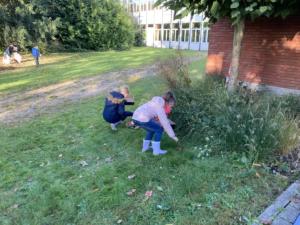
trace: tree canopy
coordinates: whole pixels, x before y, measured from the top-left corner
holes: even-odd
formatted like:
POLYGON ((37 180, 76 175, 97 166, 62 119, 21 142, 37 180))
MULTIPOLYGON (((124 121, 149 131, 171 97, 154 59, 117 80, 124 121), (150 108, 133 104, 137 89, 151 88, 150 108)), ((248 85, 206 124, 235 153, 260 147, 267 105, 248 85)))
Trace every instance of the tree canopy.
POLYGON ((101 50, 114 48, 117 49, 122 49, 130 47, 133 43, 134 39, 134 26, 132 18, 126 12, 118 1, 112 0, 12 0, 8 1, 4 0, 0 0, 0 14, 1 18, 0 25, 0 44, 2 48, 11 43, 18 44, 22 49, 38 43, 41 47, 57 47, 65 49, 82 49, 101 50))
POLYGON ((177 16, 184 16, 188 13, 199 13, 204 12, 205 16, 212 22, 215 22, 222 18, 227 18, 231 19, 232 23, 235 24, 240 20, 246 18, 255 19, 262 16, 269 17, 277 17, 279 16, 283 18, 296 13, 299 12, 300 6, 300 0, 159 0, 155 3, 158 5, 163 5, 171 9, 175 10, 177 16))

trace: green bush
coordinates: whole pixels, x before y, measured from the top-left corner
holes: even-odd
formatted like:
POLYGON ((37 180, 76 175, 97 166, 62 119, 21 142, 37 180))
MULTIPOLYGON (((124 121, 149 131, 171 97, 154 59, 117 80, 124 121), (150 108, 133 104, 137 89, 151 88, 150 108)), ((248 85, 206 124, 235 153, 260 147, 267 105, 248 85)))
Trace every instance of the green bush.
POLYGON ((134 43, 134 24, 132 19, 121 5, 119 1, 111 0, 53 0, 33 1, 14 0, 10 1, 6 1, 0 4, 0 15, 2 19, 0 22, 0 46, 4 48, 13 43, 17 45, 23 50, 31 47, 37 43, 45 49, 48 48, 52 49, 58 46, 58 49, 71 50, 80 49, 97 50, 116 49, 120 50, 130 48, 134 43))
POLYGON ((206 77, 203 81, 199 81, 190 87, 186 88, 177 88, 173 90, 177 97, 177 105, 174 110, 173 118, 177 124, 178 130, 182 138, 202 143, 212 147, 215 153, 219 151, 225 152, 230 151, 244 153, 253 160, 260 158, 266 158, 275 153, 286 153, 293 149, 299 142, 300 130, 297 124, 297 119, 291 117, 288 112, 287 108, 283 107, 282 100, 278 98, 260 94, 255 94, 241 91, 234 95, 229 95, 223 82, 215 80, 210 77, 206 77))
POLYGON ((297 117, 291 115, 291 111, 286 102, 282 98, 260 93, 256 93, 242 89, 232 95, 227 92, 224 81, 218 78, 207 76, 201 81, 196 81, 190 85, 182 84, 182 79, 177 78, 183 76, 181 71, 178 75, 176 71, 171 69, 170 64, 164 66, 170 69, 168 73, 163 75, 170 87, 174 92, 177 98, 177 103, 172 114, 172 119, 176 122, 178 135, 187 143, 198 146, 196 149, 202 151, 198 154, 218 154, 228 152, 236 152, 244 154, 252 162, 258 159, 267 159, 275 154, 282 153, 286 153, 295 148, 299 142, 300 132, 297 117), (170 74, 174 77, 170 80, 170 74))
POLYGON ((143 30, 141 29, 137 29, 135 33, 135 37, 134 46, 139 47, 145 46, 145 34, 143 30))

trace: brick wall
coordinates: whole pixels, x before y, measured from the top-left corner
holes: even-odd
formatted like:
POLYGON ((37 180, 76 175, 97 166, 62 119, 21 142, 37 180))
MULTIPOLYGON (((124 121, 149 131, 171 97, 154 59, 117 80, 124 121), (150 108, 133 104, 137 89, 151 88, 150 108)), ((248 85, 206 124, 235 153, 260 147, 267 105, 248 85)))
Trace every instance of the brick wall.
MULTIPOLYGON (((243 41, 240 60, 239 79, 253 83, 264 84, 280 87, 300 90, 300 15, 283 20, 279 19, 261 19, 254 22, 247 21, 245 25, 245 33, 243 41)), ((223 75, 228 76, 231 57, 233 34, 233 30, 228 20, 222 20, 212 26, 210 33, 209 41, 208 62, 207 60, 206 70, 208 74, 222 73, 223 75)))

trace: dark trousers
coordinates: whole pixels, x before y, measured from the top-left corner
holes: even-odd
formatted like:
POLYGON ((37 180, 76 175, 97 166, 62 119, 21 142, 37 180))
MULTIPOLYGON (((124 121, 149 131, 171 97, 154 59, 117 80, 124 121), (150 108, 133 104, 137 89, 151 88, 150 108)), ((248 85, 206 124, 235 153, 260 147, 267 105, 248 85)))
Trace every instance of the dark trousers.
POLYGON ((159 142, 160 142, 163 134, 164 129, 163 128, 158 122, 153 119, 147 122, 142 122, 134 120, 133 120, 135 124, 136 125, 146 130, 147 133, 146 134, 145 140, 152 140, 152 139, 154 135, 154 141, 159 142))
POLYGON ((34 60, 35 58, 35 65, 38 66, 39 64, 39 57, 35 57, 34 60))
POLYGON ((123 121, 124 120, 128 117, 132 117, 133 113, 128 111, 125 111, 122 115, 121 114, 119 118, 121 119, 118 121, 123 121))

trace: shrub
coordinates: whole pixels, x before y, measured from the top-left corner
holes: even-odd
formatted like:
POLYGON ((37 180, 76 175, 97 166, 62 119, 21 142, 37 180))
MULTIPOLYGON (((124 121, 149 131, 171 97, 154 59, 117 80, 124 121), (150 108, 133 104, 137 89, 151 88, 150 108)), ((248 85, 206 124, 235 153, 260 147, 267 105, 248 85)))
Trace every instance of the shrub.
POLYGON ((159 73, 164 79, 167 83, 168 86, 172 89, 180 88, 189 87, 191 83, 191 80, 189 76, 189 70, 187 61, 184 58, 180 51, 179 51, 174 55, 170 56, 169 60, 161 60, 161 64, 160 62, 158 66, 159 70, 159 73))
POLYGON ((183 140, 193 144, 200 145, 210 150, 215 154, 222 152, 237 152, 245 154, 250 160, 254 161, 259 158, 266 159, 275 153, 286 153, 293 149, 299 142, 300 130, 297 123, 297 117, 292 117, 286 103, 282 98, 260 93, 255 93, 241 89, 236 94, 230 95, 227 91, 223 80, 206 76, 202 81, 196 81, 191 85, 186 85, 181 70, 177 73, 172 63, 168 62, 163 70, 163 76, 177 97, 177 104, 173 111, 172 118, 177 123, 177 131, 179 135, 183 140))
POLYGON ((135 33, 135 37, 134 46, 139 47, 145 46, 145 34, 143 30, 138 28, 135 33))

